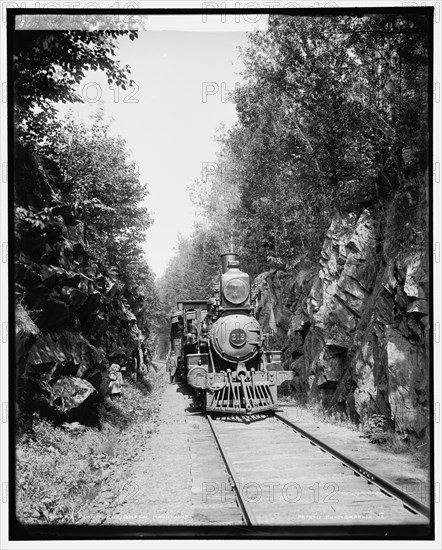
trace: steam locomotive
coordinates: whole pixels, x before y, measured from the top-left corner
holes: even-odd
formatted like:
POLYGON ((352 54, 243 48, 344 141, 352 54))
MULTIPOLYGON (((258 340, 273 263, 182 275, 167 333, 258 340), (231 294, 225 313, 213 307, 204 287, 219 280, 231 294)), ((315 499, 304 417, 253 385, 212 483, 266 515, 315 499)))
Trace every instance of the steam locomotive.
POLYGON ((265 349, 264 337, 259 323, 253 315, 249 275, 239 269, 238 255, 234 253, 221 255, 222 271, 219 288, 211 299, 184 301, 177 302, 178 310, 171 315, 171 352, 175 353, 177 364, 177 380, 185 382, 193 388, 196 404, 208 412, 216 412, 242 414, 246 415, 276 409, 277 393, 277 386, 291 377, 291 371, 283 371, 281 361, 281 351, 265 349))

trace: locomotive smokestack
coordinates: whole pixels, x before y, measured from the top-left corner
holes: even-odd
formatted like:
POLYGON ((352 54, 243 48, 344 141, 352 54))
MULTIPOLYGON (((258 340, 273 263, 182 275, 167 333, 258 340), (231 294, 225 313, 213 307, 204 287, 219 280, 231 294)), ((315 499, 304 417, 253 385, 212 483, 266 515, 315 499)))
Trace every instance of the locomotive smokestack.
POLYGON ((221 255, 222 268, 222 272, 223 274, 227 272, 228 270, 228 266, 229 262, 234 261, 238 261, 239 256, 237 253, 229 252, 231 253, 226 253, 221 255))

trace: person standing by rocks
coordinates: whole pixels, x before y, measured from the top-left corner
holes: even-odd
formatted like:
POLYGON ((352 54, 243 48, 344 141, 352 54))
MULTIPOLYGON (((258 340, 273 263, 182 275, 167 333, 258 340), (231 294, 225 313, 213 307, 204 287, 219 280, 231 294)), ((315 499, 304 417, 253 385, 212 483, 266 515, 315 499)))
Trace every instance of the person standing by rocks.
POLYGON ((175 351, 172 351, 169 357, 168 362, 168 368, 170 379, 170 383, 173 384, 175 383, 175 379, 177 368, 177 359, 175 351))
POLYGON ((121 369, 119 365, 114 362, 110 367, 109 372, 109 376, 110 380, 109 385, 109 393, 112 400, 120 398, 122 389, 123 382, 123 378, 121 373, 121 369))

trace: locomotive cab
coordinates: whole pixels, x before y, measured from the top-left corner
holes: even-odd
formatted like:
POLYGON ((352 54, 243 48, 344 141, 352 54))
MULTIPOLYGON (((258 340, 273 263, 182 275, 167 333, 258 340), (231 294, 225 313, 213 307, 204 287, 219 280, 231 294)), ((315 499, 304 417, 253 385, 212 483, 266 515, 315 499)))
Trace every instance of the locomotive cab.
POLYGON ((178 366, 176 379, 181 382, 185 381, 193 362, 192 357, 199 355, 204 363, 204 354, 207 354, 208 342, 208 334, 203 329, 207 312, 207 300, 189 300, 187 301, 179 301, 177 305, 179 311, 172 315, 171 346, 176 349, 178 358, 178 366))

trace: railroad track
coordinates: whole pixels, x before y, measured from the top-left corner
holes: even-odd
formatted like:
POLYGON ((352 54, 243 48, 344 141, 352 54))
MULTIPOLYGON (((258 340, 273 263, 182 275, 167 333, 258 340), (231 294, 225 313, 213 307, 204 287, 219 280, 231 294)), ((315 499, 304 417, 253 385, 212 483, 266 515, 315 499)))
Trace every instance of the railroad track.
POLYGON ((166 361, 164 360, 154 359, 156 360, 152 360, 152 364, 153 364, 156 366, 156 370, 160 369, 164 369, 166 366, 166 361))
POLYGON ((281 525, 300 526, 339 526, 382 525, 399 526, 403 525, 422 526, 429 525, 431 511, 421 503, 400 490, 395 486, 316 438, 279 414, 275 414, 247 424, 240 419, 206 416, 230 479, 245 524, 249 526, 281 525))

